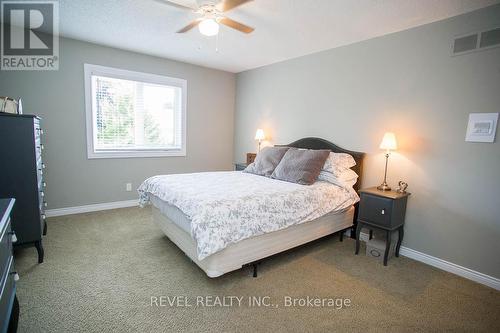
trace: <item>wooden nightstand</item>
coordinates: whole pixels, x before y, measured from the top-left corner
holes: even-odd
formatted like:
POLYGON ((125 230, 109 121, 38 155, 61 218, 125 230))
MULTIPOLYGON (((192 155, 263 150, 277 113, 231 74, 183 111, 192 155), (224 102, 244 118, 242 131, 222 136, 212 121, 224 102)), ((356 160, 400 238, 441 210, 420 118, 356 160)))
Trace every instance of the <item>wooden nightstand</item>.
POLYGON ((407 199, 410 193, 399 193, 395 191, 381 191, 375 187, 366 189, 359 190, 360 196, 359 211, 358 215, 356 233, 356 256, 359 252, 360 242, 360 232, 363 227, 370 229, 377 229, 384 230, 386 234, 386 245, 384 257, 384 264, 386 267, 391 241, 391 235, 393 231, 398 230, 399 236, 396 248, 395 256, 398 257, 400 248, 404 234, 404 224, 407 199))
POLYGON ((247 164, 245 163, 236 163, 234 164, 235 168, 235 171, 240 171, 244 170, 247 166, 247 164))

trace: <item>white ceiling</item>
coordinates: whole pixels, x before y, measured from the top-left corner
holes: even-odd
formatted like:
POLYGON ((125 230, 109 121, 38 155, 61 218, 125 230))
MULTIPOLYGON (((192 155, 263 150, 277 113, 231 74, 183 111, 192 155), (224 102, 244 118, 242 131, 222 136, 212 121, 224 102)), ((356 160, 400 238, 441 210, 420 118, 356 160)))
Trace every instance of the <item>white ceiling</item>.
MULTIPOLYGON (((253 33, 246 35, 226 27, 221 28, 217 53, 215 38, 202 36, 196 28, 185 34, 178 34, 174 32, 198 16, 194 13, 163 4, 156 0, 60 0, 60 32, 63 36, 182 61, 233 72, 238 72, 316 52, 364 40, 454 16, 497 3, 500 0, 255 0, 226 13, 229 17, 256 28, 253 33)), ((193 5, 197 0, 176 0, 177 2, 193 5)))

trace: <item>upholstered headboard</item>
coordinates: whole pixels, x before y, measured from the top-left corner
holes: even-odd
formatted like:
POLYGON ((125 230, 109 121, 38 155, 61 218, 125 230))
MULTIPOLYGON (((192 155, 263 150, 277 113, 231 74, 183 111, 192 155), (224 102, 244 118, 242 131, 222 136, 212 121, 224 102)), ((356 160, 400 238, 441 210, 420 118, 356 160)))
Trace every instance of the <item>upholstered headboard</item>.
POLYGON ((344 149, 338 146, 331 142, 324 139, 312 137, 303 138, 289 144, 285 145, 278 145, 281 146, 285 146, 297 148, 308 149, 326 149, 336 153, 345 153, 350 154, 355 159, 356 165, 352 169, 357 173, 359 177, 357 183, 352 187, 357 191, 358 191, 362 182, 363 159, 365 154, 361 152, 352 151, 344 149))

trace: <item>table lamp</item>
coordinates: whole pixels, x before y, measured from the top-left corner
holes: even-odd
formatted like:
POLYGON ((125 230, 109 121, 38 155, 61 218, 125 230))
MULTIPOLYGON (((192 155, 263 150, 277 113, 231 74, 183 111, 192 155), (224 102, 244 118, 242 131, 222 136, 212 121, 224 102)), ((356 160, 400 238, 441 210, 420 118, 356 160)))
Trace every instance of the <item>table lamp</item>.
POLYGON ((397 148, 396 138, 394 133, 390 132, 386 132, 383 137, 381 144, 380 144, 379 148, 386 151, 385 158, 386 156, 385 169, 384 178, 383 183, 379 186, 376 188, 379 190, 386 191, 390 191, 391 189, 388 185, 386 181, 387 172, 388 160, 390 153, 391 150, 396 150, 397 148))
POLYGON ((265 135, 263 129, 257 129, 255 136, 255 140, 259 141, 258 142, 258 150, 260 153, 261 148, 261 144, 264 139, 265 139, 265 135))

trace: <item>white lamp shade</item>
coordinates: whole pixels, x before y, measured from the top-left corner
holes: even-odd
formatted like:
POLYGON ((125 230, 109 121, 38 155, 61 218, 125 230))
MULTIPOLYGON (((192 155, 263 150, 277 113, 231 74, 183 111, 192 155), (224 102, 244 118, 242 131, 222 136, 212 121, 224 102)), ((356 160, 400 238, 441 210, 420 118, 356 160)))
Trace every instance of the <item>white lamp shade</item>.
POLYGON ((379 148, 383 150, 396 150, 397 148, 397 144, 395 134, 391 132, 386 132, 380 144, 380 146, 379 148))
POLYGON ((206 36, 213 36, 218 34, 219 30, 219 24, 213 19, 206 19, 201 22, 200 22, 198 26, 200 33, 206 36))
POLYGON ((257 140, 261 141, 265 139, 265 135, 263 129, 257 129, 255 136, 255 140, 257 140))

